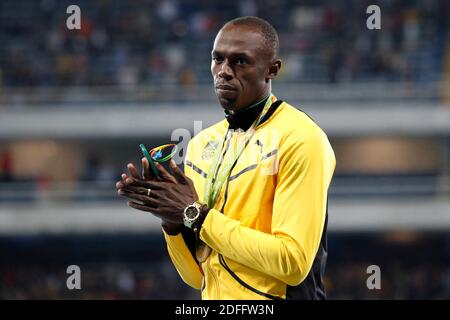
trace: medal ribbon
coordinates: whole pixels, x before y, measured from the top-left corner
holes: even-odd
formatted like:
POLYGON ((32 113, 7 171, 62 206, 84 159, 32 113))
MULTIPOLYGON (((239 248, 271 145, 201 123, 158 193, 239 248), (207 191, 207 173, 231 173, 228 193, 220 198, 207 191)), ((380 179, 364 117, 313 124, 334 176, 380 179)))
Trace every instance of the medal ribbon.
POLYGON ((258 117, 244 134, 242 139, 240 134, 235 138, 242 141, 236 147, 232 146, 232 152, 228 150, 221 161, 223 150, 225 143, 229 138, 233 138, 231 130, 228 130, 222 142, 222 147, 220 151, 216 149, 211 165, 209 167, 206 179, 204 193, 204 197, 203 201, 207 204, 209 208, 213 208, 215 205, 221 189, 229 175, 232 167, 236 161, 240 156, 248 143, 255 133, 257 127, 262 121, 271 106, 277 99, 273 94, 270 94, 266 102, 262 111, 258 117))

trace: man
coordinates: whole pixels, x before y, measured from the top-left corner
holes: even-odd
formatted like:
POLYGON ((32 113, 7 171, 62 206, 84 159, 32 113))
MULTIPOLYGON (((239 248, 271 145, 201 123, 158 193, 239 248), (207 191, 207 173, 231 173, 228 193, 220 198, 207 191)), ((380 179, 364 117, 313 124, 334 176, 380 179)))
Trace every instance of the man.
POLYGON ((200 289, 203 299, 326 299, 322 280, 327 254, 326 234, 327 220, 327 192, 335 167, 335 157, 326 135, 307 115, 271 94, 271 80, 276 77, 281 67, 278 51, 279 43, 277 33, 269 23, 257 17, 242 17, 226 23, 218 33, 213 46, 211 70, 218 99, 225 112, 226 119, 204 130, 190 141, 185 161, 185 175, 180 171, 174 162, 170 161, 170 173, 157 163, 157 167, 161 172, 161 178, 150 177, 147 160, 143 159, 144 175, 142 180, 133 165, 129 165, 131 176, 123 175, 117 186, 120 194, 130 199, 129 205, 136 209, 150 212, 162 219, 163 231, 170 257, 183 280, 193 288, 200 289))

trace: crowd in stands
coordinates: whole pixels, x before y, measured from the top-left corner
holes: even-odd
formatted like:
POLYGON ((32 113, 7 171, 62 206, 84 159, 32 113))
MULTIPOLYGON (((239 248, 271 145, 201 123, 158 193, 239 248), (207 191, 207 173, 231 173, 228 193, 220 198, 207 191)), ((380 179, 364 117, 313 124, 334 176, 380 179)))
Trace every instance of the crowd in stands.
POLYGON ((81 10, 81 30, 68 30, 66 25, 68 1, 44 0, 2 0, 0 6, 0 87, 107 86, 157 85, 161 84, 190 85, 210 82, 210 52, 215 34, 223 23, 238 16, 255 15, 268 19, 279 31, 281 43, 281 56, 285 62, 280 79, 284 81, 328 82, 377 81, 435 81, 441 78, 450 10, 448 1, 409 1, 397 0, 377 3, 381 9, 381 30, 368 30, 366 26, 367 8, 373 1, 340 1, 322 0, 318 1, 270 0, 233 0, 222 2, 199 0, 150 0, 128 1, 104 0, 78 0, 77 4, 81 10))
MULTIPOLYGON (((66 238, 55 244, 49 244, 38 238, 29 239, 28 250, 23 250, 26 240, 12 239, 0 241, 0 254, 9 253, 9 260, 0 259, 0 299, 200 299, 199 292, 184 284, 168 258, 161 236, 152 240, 122 236, 115 240, 104 241, 97 236, 97 242, 102 242, 102 248, 97 244, 89 246, 87 241, 66 238), (67 290, 66 281, 69 276, 65 271, 70 264, 78 264, 81 271, 81 290, 67 290), (9 243, 7 249, 5 243, 9 243)), ((365 234, 358 236, 349 236, 347 240, 342 241, 346 236, 331 234, 329 238, 330 251, 325 278, 326 287, 329 299, 448 299, 450 295, 450 269, 448 263, 448 236, 437 235, 423 238, 420 242, 400 245, 380 242, 378 235, 365 234), (367 280, 371 274, 367 272, 367 267, 374 264, 380 267, 381 288, 370 290, 367 286, 367 280), (432 254, 430 247, 437 250, 432 254)))
MULTIPOLYGON (((69 276, 65 271, 67 266, 63 265, 50 267, 45 265, 33 266, 23 266, 1 270, 0 283, 0 299, 200 299, 200 293, 183 283, 169 261, 165 258, 152 263, 135 264, 122 262, 114 263, 102 263, 85 266, 81 265, 81 290, 69 290, 66 285, 66 281, 69 276)), ((450 268, 442 266, 415 266, 411 273, 406 266, 382 269, 382 281, 380 290, 375 289, 369 290, 366 285, 367 278, 366 265, 349 264, 328 267, 325 279, 326 286, 329 299, 448 299, 450 295, 450 268)))

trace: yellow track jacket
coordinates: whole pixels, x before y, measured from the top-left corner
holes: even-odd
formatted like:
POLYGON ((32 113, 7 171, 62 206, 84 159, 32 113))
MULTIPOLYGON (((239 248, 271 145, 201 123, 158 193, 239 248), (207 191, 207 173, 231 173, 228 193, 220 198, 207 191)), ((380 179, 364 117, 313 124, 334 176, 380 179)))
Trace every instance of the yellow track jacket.
MULTIPOLYGON (((291 298, 314 299, 326 298, 323 287, 322 280, 327 253, 326 235, 327 215, 327 193, 335 167, 335 156, 325 133, 304 113, 284 102, 277 101, 269 118, 258 126, 254 135, 233 168, 219 195, 215 207, 210 210, 201 228, 200 238, 213 249, 207 260, 201 264, 197 262, 192 244, 185 232, 172 236, 163 231, 170 257, 182 279, 193 288, 201 290, 202 299, 287 299, 291 298)), ((220 122, 202 131, 190 141, 184 164, 185 174, 193 180, 199 199, 203 199, 205 178, 214 153, 220 151, 222 142, 228 128, 227 119, 220 122)), ((228 151, 236 145, 242 134, 235 132, 226 144, 228 151)))

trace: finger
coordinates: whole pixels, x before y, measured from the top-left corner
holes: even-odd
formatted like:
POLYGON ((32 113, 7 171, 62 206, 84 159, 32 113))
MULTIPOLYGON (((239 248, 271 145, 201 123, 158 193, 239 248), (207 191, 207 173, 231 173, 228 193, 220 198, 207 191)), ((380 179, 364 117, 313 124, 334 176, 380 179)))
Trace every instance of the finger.
POLYGON ((136 186, 158 190, 161 190, 165 188, 165 182, 155 181, 145 181, 140 179, 136 179, 132 177, 128 177, 125 181, 125 187, 132 186, 136 186))
POLYGON ((125 181, 128 177, 127 174, 123 173, 121 175, 122 180, 121 180, 117 182, 116 183, 116 188, 119 189, 124 188, 125 186, 125 181))
POLYGON ((179 183, 186 184, 187 184, 187 179, 183 172, 181 171, 173 159, 171 159, 169 163, 171 169, 173 174, 179 183))
POLYGON ((129 192, 122 189, 118 191, 119 195, 120 195, 133 201, 137 201, 136 200, 141 202, 145 205, 150 207, 155 208, 161 205, 162 203, 158 200, 154 198, 146 196, 146 195, 137 194, 133 192, 129 192))
POLYGON ((141 179, 141 177, 138 172, 138 171, 134 165, 135 164, 129 163, 127 166, 128 169, 132 177, 136 178, 137 179, 141 179))
POLYGON ((159 197, 158 190, 154 190, 146 188, 143 187, 127 186, 123 188, 120 188, 125 191, 143 195, 151 197, 158 199, 159 197), (150 194, 149 191, 149 189, 150 190, 150 194))
POLYGON ((133 202, 134 201, 128 201, 128 206, 139 210, 148 212, 152 213, 158 209, 155 208, 151 208, 147 206, 133 202))
POLYGON ((145 157, 144 156, 141 160, 142 166, 142 176, 144 180, 148 180, 156 178, 155 177, 154 173, 150 170, 150 166, 147 158, 145 157))
POLYGON ((144 205, 139 204, 131 201, 129 201, 128 204, 128 206, 138 210, 149 212, 155 216, 161 219, 166 219, 167 222, 172 223, 179 223, 179 221, 173 221, 173 219, 168 219, 159 209, 155 208, 150 208, 144 205))
POLYGON ((151 213, 152 214, 158 218, 163 219, 163 216, 158 208, 152 208, 132 201, 130 201, 126 204, 131 207, 135 209, 151 213))
POLYGON ((177 183, 177 181, 162 165, 156 162, 155 161, 155 165, 160 174, 161 178, 165 181, 174 182, 172 183, 177 183))
POLYGON ((115 183, 117 184, 115 185, 117 189, 120 189, 125 188, 125 184, 123 180, 121 180, 115 183))

